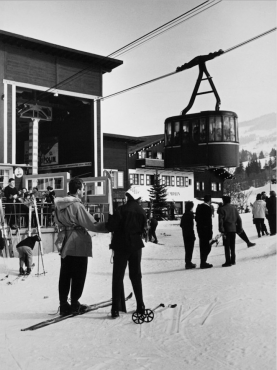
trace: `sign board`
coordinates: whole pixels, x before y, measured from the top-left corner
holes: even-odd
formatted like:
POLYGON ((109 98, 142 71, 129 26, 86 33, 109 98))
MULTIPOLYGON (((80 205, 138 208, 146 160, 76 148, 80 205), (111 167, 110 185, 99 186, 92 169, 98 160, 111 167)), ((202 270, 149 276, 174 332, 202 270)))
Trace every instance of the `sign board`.
POLYGON ((14 171, 14 173, 17 178, 21 178, 23 176, 24 172, 22 168, 21 167, 17 167, 14 171))

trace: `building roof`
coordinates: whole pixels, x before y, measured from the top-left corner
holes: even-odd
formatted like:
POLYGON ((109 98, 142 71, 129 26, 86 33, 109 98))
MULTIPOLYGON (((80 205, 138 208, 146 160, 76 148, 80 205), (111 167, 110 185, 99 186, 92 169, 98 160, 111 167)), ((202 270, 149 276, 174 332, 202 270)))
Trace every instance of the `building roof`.
POLYGON ((54 44, 20 35, 1 30, 0 31, 0 40, 2 43, 12 45, 10 46, 22 47, 26 49, 52 55, 53 56, 60 57, 68 59, 75 61, 82 62, 90 64, 99 65, 103 69, 102 73, 108 72, 124 63, 123 61, 98 55, 77 50, 54 44))
POLYGON ((134 137, 130 136, 120 135, 115 134, 103 133, 103 135, 104 139, 112 141, 122 141, 126 142, 130 145, 135 145, 142 142, 141 138, 134 137))
POLYGON ((129 149, 129 153, 133 153, 143 149, 159 142, 164 140, 164 134, 159 134, 157 135, 143 136, 136 138, 142 140, 138 144, 133 146, 129 149))

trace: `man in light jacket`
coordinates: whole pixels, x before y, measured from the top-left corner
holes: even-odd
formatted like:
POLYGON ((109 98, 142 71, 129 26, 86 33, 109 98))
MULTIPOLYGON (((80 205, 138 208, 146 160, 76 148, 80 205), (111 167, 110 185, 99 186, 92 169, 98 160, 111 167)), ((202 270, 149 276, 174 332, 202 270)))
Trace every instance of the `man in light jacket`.
POLYGON ((55 221, 59 229, 58 238, 55 243, 61 256, 61 264, 59 282, 60 315, 65 315, 72 313, 76 314, 85 312, 86 306, 79 303, 79 300, 82 294, 85 282, 87 270, 88 257, 92 257, 92 240, 87 230, 102 233, 108 233, 104 223, 95 223, 95 219, 86 210, 81 201, 83 194, 83 183, 81 179, 77 178, 73 178, 69 183, 69 195, 63 198, 59 197, 55 198, 55 221), (70 289, 71 289, 71 306, 67 301, 70 289))
POLYGON ((223 243, 225 250, 225 254, 226 262, 221 267, 228 267, 236 264, 235 245, 236 232, 240 233, 243 231, 242 226, 242 222, 240 217, 238 211, 235 206, 231 205, 231 196, 223 196, 223 206, 219 208, 218 212, 219 216, 219 231, 223 234, 223 243))

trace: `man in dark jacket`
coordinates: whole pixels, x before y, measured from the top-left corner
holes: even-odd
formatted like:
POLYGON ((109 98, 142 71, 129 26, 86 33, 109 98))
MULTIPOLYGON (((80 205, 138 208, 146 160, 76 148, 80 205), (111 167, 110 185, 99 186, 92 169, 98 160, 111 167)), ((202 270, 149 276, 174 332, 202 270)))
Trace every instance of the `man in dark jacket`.
POLYGON ((223 234, 223 243, 225 250, 225 254, 226 262, 221 267, 228 267, 236 264, 235 245, 236 232, 240 233, 243 231, 242 226, 242 222, 236 207, 230 204, 231 200, 231 196, 223 196, 223 206, 219 208, 218 212, 219 216, 219 231, 223 234))
POLYGON ((213 233, 212 220, 212 210, 210 206, 211 204, 211 195, 204 195, 204 203, 197 206, 195 219, 197 224, 197 230, 199 238, 200 254, 200 268, 203 269, 214 267, 212 264, 207 263, 207 258, 211 250, 210 239, 211 241, 213 233))
POLYGON ((274 190, 270 191, 270 197, 267 199, 266 204, 268 212, 268 220, 270 231, 270 235, 276 235, 276 194, 274 190))
POLYGON ((143 300, 142 287, 141 260, 143 244, 142 235, 147 222, 146 213, 137 201, 140 197, 131 190, 126 191, 127 203, 118 208, 114 214, 109 216, 107 227, 110 232, 114 232, 111 244, 111 248, 114 250, 113 265, 112 292, 112 308, 111 313, 113 318, 119 317, 119 313, 121 302, 121 297, 123 286, 123 281, 127 264, 129 265, 129 275, 133 288, 137 304, 137 313, 142 314, 144 313, 145 308, 143 300))
POLYGON ((195 239, 194 226, 194 216, 192 210, 195 204, 191 201, 189 201, 185 203, 185 212, 182 217, 181 220, 180 226, 182 229, 185 251, 185 268, 188 269, 192 269, 196 267, 196 264, 191 263, 193 252, 195 239))
POLYGON ((8 221, 7 222, 11 227, 12 229, 17 228, 17 215, 16 217, 17 211, 17 205, 18 191, 15 186, 15 179, 10 177, 8 186, 5 187, 4 191, 4 195, 6 199, 5 204, 6 202, 5 210, 5 214, 8 221))

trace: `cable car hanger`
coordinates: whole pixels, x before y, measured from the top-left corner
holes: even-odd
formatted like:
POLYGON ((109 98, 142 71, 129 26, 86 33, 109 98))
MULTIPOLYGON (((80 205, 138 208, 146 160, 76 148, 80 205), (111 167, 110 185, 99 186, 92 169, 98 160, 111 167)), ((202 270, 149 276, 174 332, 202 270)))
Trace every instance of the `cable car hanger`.
POLYGON ((197 95, 207 94, 210 93, 214 93, 216 100, 216 104, 215 111, 219 111, 221 103, 221 100, 210 75, 207 69, 205 62, 213 59, 223 54, 225 52, 222 50, 217 51, 219 52, 210 53, 207 55, 201 55, 196 57, 189 62, 184 64, 180 67, 177 67, 176 72, 180 72, 184 70, 192 68, 198 65, 199 67, 199 74, 189 103, 186 108, 182 111, 182 115, 185 115, 189 111, 193 104, 197 95), (198 91, 202 80, 208 80, 209 83, 212 89, 211 91, 199 92, 198 91), (205 72, 206 78, 202 77, 205 72))

